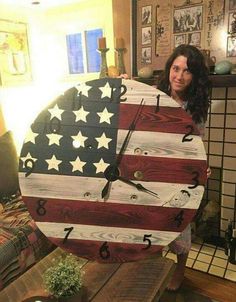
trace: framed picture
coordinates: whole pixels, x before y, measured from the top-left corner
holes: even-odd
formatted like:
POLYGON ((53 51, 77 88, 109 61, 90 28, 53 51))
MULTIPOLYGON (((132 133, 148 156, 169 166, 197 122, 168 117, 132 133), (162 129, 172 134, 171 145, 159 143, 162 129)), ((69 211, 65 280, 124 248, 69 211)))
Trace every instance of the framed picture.
POLYGON ((189 33, 188 36, 188 44, 191 45, 198 47, 202 46, 201 45, 201 32, 195 32, 193 33, 189 33))
POLYGON ((236 32, 236 12, 231 12, 233 13, 229 13, 228 18, 228 33, 231 34, 235 34, 236 32))
POLYGON ((3 86, 9 86, 14 85, 25 84, 29 83, 32 79, 30 62, 28 42, 27 31, 27 24, 20 22, 15 22, 8 20, 0 20, 0 84, 3 86))
POLYGON ((142 45, 151 44, 152 40, 151 38, 152 36, 151 25, 150 27, 146 27, 142 28, 142 45))
POLYGON ((202 28, 203 9, 202 5, 197 5, 199 6, 195 6, 189 7, 176 9, 174 10, 173 21, 173 32, 176 33, 190 32, 193 31, 201 30, 202 28))
POLYGON ((227 57, 236 57, 236 37, 228 37, 227 40, 227 57))
POLYGON ((143 49, 142 47, 141 54, 141 62, 144 64, 150 64, 152 63, 151 58, 152 56, 151 47, 144 47, 143 49))
POLYGON ((146 6, 142 7, 141 12, 142 16, 141 17, 141 21, 142 25, 144 25, 151 24, 152 20, 152 6, 150 5, 148 6, 146 6))
POLYGON ((174 38, 174 47, 178 47, 179 45, 187 43, 186 42, 186 34, 178 34, 180 35, 175 35, 174 38))
POLYGON ((229 0, 229 10, 235 10, 236 8, 236 0, 229 0))

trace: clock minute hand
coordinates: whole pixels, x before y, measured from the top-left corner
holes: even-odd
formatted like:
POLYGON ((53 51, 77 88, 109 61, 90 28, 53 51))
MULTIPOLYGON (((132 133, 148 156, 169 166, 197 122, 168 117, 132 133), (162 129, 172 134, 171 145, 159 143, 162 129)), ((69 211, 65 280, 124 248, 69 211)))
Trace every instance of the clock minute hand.
POLYGON ((120 176, 116 176, 118 180, 119 179, 120 181, 124 181, 123 182, 135 187, 137 190, 145 192, 150 194, 158 198, 159 200, 159 195, 156 193, 146 188, 141 184, 139 183, 137 184, 132 181, 120 176))
MULTIPOLYGON (((134 130, 140 114, 141 113, 144 100, 145 99, 142 99, 139 106, 137 111, 128 129, 128 132, 121 147, 118 155, 114 165, 114 172, 119 165, 122 158, 123 153, 126 147, 129 140, 131 134, 133 130, 134 130)), ((109 187, 111 180, 108 179, 108 180, 103 189, 101 195, 102 198, 105 198, 107 195, 109 191, 109 187)))
POLYGON ((128 129, 128 132, 121 147, 115 163, 115 166, 118 167, 119 165, 124 151, 130 138, 131 133, 135 130, 135 127, 139 117, 142 110, 142 106, 143 106, 144 99, 142 99, 135 115, 128 129))

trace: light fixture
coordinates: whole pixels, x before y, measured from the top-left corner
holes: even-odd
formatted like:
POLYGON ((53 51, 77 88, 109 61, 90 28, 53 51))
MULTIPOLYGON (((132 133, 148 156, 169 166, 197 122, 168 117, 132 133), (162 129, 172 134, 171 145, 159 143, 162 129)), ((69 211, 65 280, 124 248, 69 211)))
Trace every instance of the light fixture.
POLYGON ((32 0, 31 4, 33 5, 37 5, 40 4, 40 1, 32 0))

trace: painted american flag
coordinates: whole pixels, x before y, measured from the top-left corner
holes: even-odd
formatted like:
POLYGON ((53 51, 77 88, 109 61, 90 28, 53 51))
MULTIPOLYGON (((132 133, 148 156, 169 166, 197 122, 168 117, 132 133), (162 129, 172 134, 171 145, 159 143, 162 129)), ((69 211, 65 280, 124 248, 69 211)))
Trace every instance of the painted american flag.
POLYGON ((95 260, 109 262, 137 260, 157 252, 174 240, 193 218, 200 204, 203 195, 207 169, 205 149, 196 127, 189 116, 176 102, 155 88, 133 80, 104 78, 83 83, 66 91, 40 113, 31 126, 25 139, 21 152, 19 170, 21 190, 26 205, 41 231, 57 245, 82 257, 95 260), (102 198, 101 193, 107 181, 104 176, 105 169, 115 163, 126 134, 142 100, 143 104, 135 129, 132 133, 119 166, 120 175, 124 178, 143 185, 147 189, 158 194, 158 197, 138 190, 133 186, 119 180, 111 182, 108 197, 102 198))

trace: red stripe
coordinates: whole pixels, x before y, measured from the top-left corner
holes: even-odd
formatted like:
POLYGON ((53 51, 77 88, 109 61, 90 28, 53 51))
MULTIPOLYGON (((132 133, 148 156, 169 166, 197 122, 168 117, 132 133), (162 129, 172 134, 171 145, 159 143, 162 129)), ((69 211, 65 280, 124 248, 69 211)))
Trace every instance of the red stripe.
POLYGON ((45 198, 43 204, 43 210, 41 201, 41 208, 39 208, 39 202, 40 198, 34 197, 28 197, 24 196, 24 201, 26 204, 28 209, 36 222, 56 222, 72 224, 91 225, 95 225, 111 227, 118 227, 139 229, 167 231, 180 232, 184 230, 187 225, 194 217, 196 210, 194 209, 184 209, 183 220, 179 227, 176 217, 182 210, 181 208, 160 207, 112 203, 106 202, 95 202, 71 200, 65 200, 45 198))
POLYGON ((119 166, 120 171, 122 176, 128 179, 135 179, 134 175, 136 171, 140 171, 143 176, 141 179, 143 181, 166 182, 170 183, 189 184, 195 184, 193 171, 198 171, 199 175, 198 180, 200 185, 205 185, 207 178, 207 164, 205 160, 178 159, 176 158, 154 157, 139 155, 141 156, 124 155, 119 166))
MULTIPOLYGON (((178 107, 160 107, 158 112, 155 114, 156 106, 144 106, 142 110, 141 117, 137 122, 135 130, 146 131, 186 134, 190 130, 186 129, 186 125, 192 125, 194 130, 193 133, 199 135, 199 132, 196 126, 193 122, 191 116, 187 114, 184 110, 178 107)), ((135 116, 138 109, 139 105, 129 104, 124 104, 120 103, 119 124, 119 129, 128 129, 132 120, 135 116)))
POLYGON ((115 262, 119 262, 136 261, 144 258, 148 256, 155 255, 165 247, 162 246, 152 245, 147 249, 143 249, 147 245, 135 244, 120 243, 112 242, 108 242, 107 247, 109 252, 109 257, 105 259, 100 256, 102 255, 104 257, 108 255, 105 250, 104 252, 100 254, 102 246, 105 242, 96 241, 68 239, 64 245, 63 243, 63 239, 48 237, 54 244, 58 246, 67 251, 80 256, 87 259, 105 263, 115 262))

